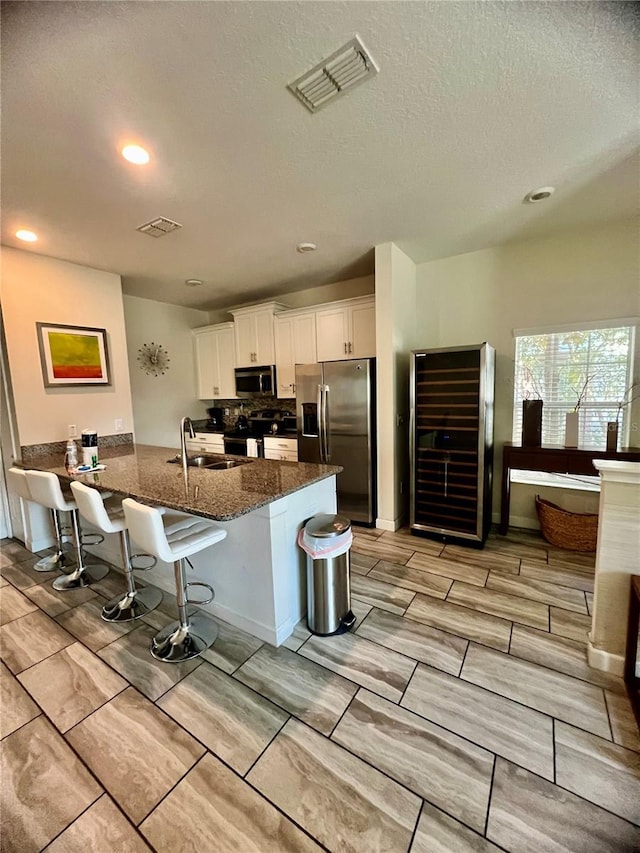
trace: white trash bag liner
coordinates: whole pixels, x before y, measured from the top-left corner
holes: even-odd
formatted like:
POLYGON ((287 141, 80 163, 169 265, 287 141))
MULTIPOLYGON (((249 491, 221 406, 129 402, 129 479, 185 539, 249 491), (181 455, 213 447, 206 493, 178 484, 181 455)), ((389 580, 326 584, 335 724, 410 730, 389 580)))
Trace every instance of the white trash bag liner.
POLYGON ((321 559, 335 557, 345 553, 350 549, 353 540, 353 536, 350 528, 342 534, 328 538, 320 538, 307 534, 306 526, 299 531, 298 538, 298 544, 305 553, 314 559, 321 559))

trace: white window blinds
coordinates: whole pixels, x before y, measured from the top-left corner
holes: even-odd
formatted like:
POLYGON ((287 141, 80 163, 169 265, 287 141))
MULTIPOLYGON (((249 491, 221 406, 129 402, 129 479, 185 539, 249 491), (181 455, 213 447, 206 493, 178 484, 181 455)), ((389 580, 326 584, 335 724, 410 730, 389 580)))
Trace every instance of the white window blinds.
POLYGON ((528 334, 516 331, 516 345, 514 387, 513 442, 519 443, 521 439, 523 399, 543 399, 542 443, 552 445, 563 445, 565 437, 565 413, 574 410, 579 400, 579 446, 588 449, 605 449, 607 422, 618 419, 622 436, 626 436, 630 406, 620 406, 631 394, 634 333, 634 327, 630 325, 610 328, 593 328, 585 330, 559 331, 546 334, 528 334))

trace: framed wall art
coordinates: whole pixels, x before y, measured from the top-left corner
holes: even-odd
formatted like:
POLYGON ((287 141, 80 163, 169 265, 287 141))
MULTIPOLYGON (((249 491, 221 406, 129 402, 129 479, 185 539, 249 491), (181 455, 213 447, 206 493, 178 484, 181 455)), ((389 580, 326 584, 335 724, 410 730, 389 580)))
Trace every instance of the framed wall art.
POLYGON ((111 379, 107 345, 106 329, 43 323, 36 323, 44 383, 45 387, 72 386, 90 386, 111 385, 111 379))

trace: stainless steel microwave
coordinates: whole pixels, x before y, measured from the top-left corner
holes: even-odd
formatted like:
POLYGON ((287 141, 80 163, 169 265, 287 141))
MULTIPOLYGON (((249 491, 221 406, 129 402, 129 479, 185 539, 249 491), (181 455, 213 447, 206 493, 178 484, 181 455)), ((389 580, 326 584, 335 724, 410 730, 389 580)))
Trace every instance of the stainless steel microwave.
POLYGON ((237 397, 241 398, 245 397, 276 396, 275 367, 271 365, 269 366, 259 366, 235 369, 235 384, 237 397))

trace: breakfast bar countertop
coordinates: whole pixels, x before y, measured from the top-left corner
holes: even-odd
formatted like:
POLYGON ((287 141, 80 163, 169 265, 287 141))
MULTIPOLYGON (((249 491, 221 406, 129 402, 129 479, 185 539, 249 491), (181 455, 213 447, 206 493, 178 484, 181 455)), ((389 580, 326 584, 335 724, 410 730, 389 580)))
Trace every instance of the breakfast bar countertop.
POLYGON ((218 521, 230 521, 314 483, 338 474, 343 468, 337 466, 309 463, 288 462, 253 458, 248 462, 226 470, 214 470, 189 467, 186 482, 181 464, 168 464, 178 451, 172 448, 136 444, 100 449, 100 463, 106 465, 105 469, 94 473, 67 474, 59 454, 49 454, 29 459, 29 469, 49 471, 61 477, 63 483, 74 479, 102 490, 133 498, 152 505, 159 505, 218 521))

